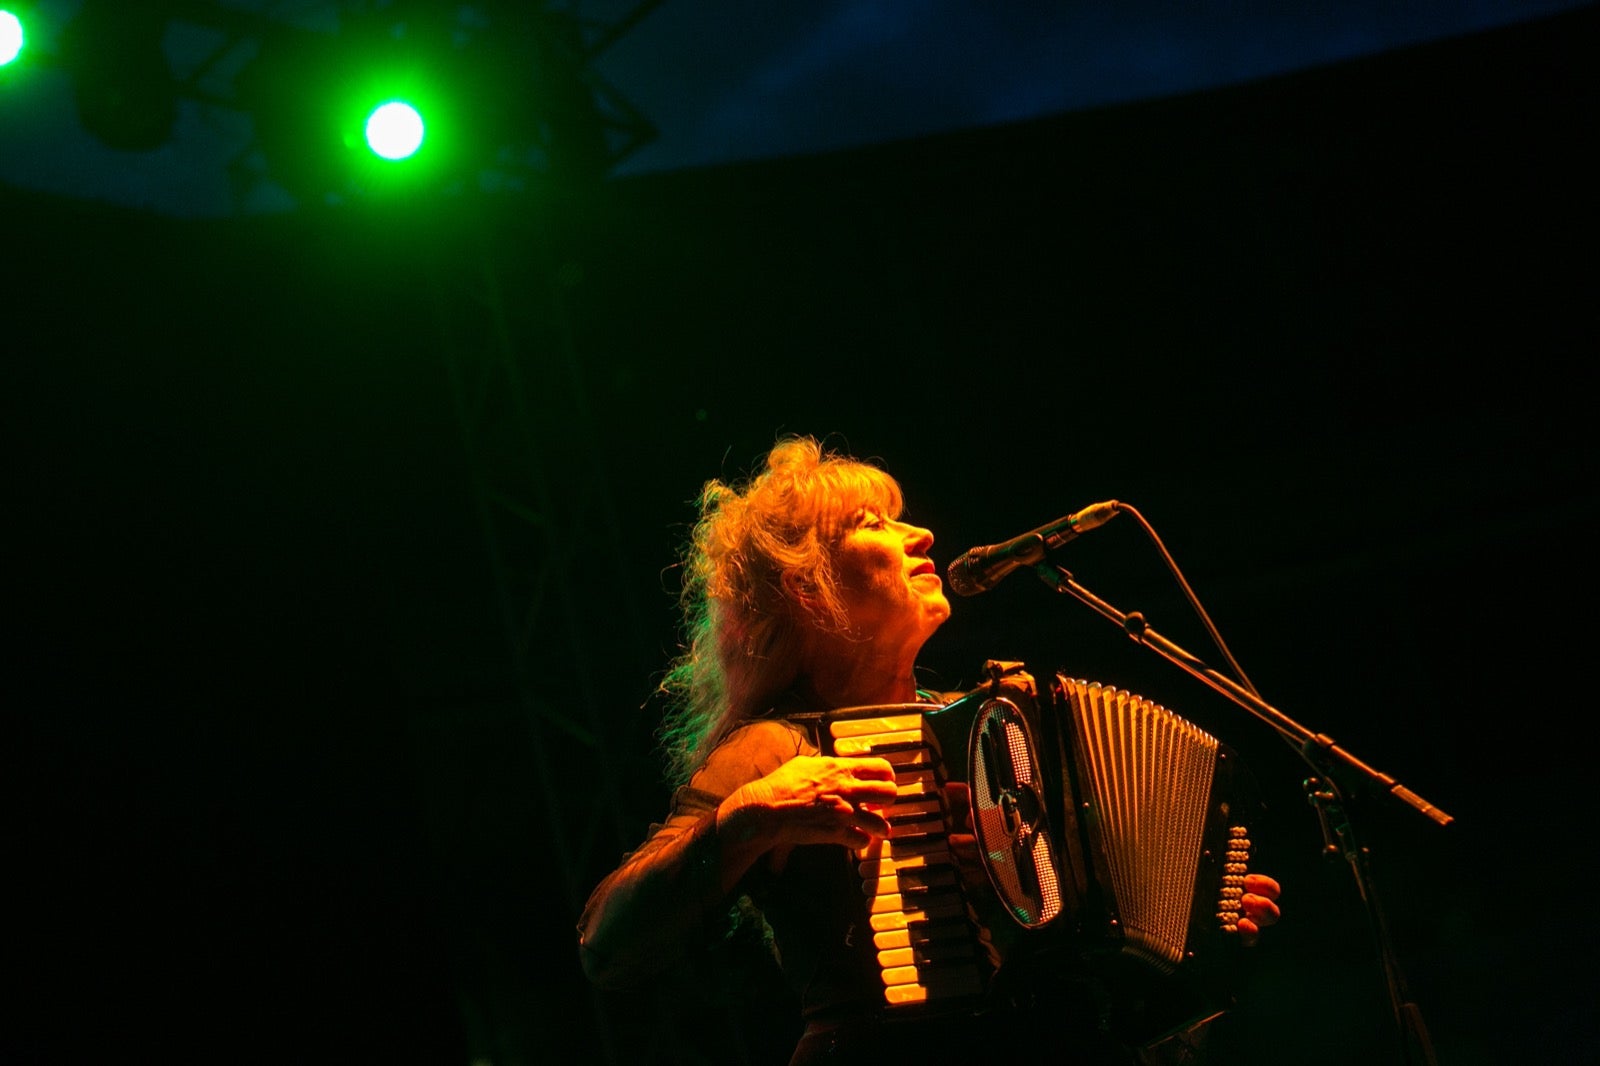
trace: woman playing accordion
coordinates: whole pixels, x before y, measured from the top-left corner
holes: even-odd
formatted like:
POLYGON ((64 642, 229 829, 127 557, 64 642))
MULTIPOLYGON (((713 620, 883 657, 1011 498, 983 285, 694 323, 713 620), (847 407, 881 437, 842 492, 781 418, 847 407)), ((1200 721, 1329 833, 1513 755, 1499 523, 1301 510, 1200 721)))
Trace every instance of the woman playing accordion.
MULTIPOLYGON (((914 670, 921 648, 951 613, 927 530, 903 521, 898 482, 874 465, 831 452, 809 437, 779 440, 755 475, 738 485, 709 481, 683 565, 684 651, 662 683, 673 704, 663 728, 677 787, 669 816, 595 888, 579 922, 580 956, 589 979, 607 989, 638 985, 727 932, 729 911, 745 899, 759 912, 802 1011, 804 1030, 790 1062, 980 1061, 1015 1052, 1071 1063, 1147 1062, 1174 1043, 1130 1038, 1113 1024, 1115 988, 1039 952, 1010 967, 1011 949, 1027 929, 997 916, 1019 902, 1000 895, 982 852, 1036 836, 1050 798, 1018 778, 1022 761, 989 754, 988 785, 971 780, 970 742, 921 727, 929 711, 962 702, 918 691, 914 670), (858 745, 834 728, 853 719, 898 719, 867 726, 858 745), (974 783, 987 789, 975 806, 974 783)), ((1278 885, 1268 876, 1240 875, 1233 932, 1246 946, 1278 918, 1278 885)), ((1031 842, 1023 860, 1036 892, 1042 871, 1031 842)))

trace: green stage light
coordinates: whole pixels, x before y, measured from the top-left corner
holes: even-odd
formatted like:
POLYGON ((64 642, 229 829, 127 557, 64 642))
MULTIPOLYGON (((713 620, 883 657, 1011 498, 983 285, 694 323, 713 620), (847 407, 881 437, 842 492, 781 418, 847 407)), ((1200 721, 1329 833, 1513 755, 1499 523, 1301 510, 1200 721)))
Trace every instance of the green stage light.
POLYGON ((23 24, 19 17, 9 10, 0 9, 0 68, 9 65, 20 55, 25 43, 25 37, 23 24))
POLYGON ((336 36, 288 30, 265 37, 256 57, 236 79, 239 101, 252 117, 256 148, 266 173, 298 202, 333 204, 364 200, 412 201, 423 195, 449 195, 469 189, 479 169, 493 161, 495 144, 486 142, 483 113, 487 105, 474 66, 450 37, 411 27, 404 33, 357 19, 346 24, 336 36))
POLYGON ((416 109, 404 101, 389 101, 379 106, 370 113, 364 127, 365 140, 369 148, 380 157, 394 161, 404 160, 416 153, 421 146, 425 133, 424 122, 416 109))

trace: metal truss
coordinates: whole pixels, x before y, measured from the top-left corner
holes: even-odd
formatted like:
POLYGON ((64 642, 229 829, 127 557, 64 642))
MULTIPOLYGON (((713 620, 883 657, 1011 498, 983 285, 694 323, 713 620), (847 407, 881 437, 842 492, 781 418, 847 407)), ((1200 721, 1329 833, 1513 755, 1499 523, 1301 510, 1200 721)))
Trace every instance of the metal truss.
POLYGON ((626 838, 625 801, 610 734, 631 713, 604 681, 625 670, 632 679, 646 676, 639 592, 627 580, 626 554, 583 370, 563 306, 573 276, 561 264, 528 251, 549 245, 536 235, 483 226, 448 262, 439 262, 433 285, 441 348, 504 643, 508 702, 437 710, 440 720, 424 724, 423 739, 478 733, 464 757, 432 754, 444 797, 432 814, 444 868, 481 868, 477 883, 459 886, 455 896, 468 942, 485 935, 461 995, 478 995, 476 1044, 497 1063, 519 1059, 511 1031, 563 1022, 540 1011, 560 1011, 560 1001, 537 989, 525 967, 549 964, 549 950, 564 951, 575 975, 577 946, 571 927, 592 885, 586 880, 598 854, 626 838), (557 916, 564 939, 552 948, 518 942, 514 930, 541 910, 557 916))

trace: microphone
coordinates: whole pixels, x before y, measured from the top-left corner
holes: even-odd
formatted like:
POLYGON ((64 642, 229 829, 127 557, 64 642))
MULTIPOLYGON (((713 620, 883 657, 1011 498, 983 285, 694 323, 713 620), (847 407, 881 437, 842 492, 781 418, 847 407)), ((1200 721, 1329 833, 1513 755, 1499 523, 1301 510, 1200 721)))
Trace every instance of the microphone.
POLYGON ((971 548, 952 562, 946 570, 950 589, 959 595, 971 596, 991 589, 1014 570, 1039 562, 1047 552, 1060 547, 1085 532, 1099 527, 1116 515, 1121 506, 1119 501, 1112 500, 1092 504, 1072 514, 999 544, 971 548))

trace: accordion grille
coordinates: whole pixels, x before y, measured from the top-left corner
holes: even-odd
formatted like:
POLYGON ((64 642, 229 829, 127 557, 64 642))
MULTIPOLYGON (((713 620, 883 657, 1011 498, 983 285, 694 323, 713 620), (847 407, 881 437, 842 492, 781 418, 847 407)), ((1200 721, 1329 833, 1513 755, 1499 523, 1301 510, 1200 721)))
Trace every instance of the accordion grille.
POLYGON ((1155 960, 1176 965, 1186 950, 1219 746, 1216 739, 1188 721, 1143 698, 1101 684, 1062 679, 1078 740, 1080 787, 1104 851, 1108 876, 1126 943, 1155 960))

